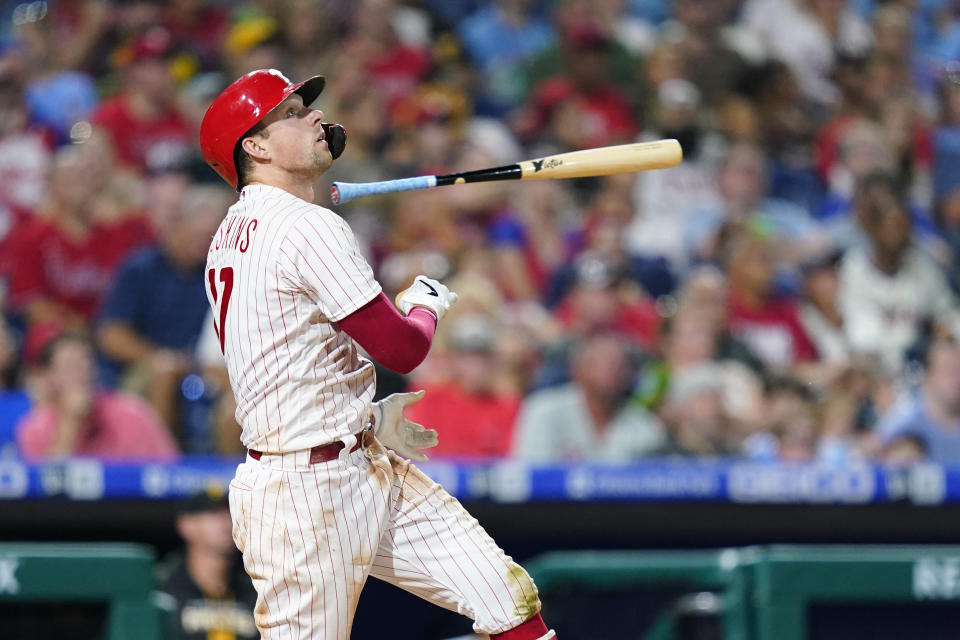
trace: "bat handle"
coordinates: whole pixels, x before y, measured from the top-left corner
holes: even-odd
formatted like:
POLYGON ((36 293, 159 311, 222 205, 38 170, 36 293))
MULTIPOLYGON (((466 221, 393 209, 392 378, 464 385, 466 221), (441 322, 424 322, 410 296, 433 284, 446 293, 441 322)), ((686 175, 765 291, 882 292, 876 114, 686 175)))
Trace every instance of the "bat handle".
POLYGON ((331 189, 331 199, 334 204, 341 204, 362 197, 404 191, 430 188, 437 185, 437 179, 435 175, 428 175, 385 181, 362 183, 334 182, 331 189))

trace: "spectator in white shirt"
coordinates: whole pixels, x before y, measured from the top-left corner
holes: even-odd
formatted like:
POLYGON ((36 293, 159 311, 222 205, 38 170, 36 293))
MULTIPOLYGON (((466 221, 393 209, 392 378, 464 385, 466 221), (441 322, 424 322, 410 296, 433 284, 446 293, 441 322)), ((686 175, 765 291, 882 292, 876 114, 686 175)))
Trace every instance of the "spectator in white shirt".
POLYGON ((593 461, 615 463, 625 463, 650 454, 664 443, 663 429, 658 419, 637 403, 628 402, 628 394, 634 378, 627 343, 615 334, 601 333, 586 337, 575 346, 571 361, 571 383, 538 391, 527 397, 521 407, 516 427, 513 454, 520 458, 535 462, 593 461))
POLYGON ((891 176, 880 173, 869 175, 860 182, 854 202, 855 215, 869 241, 866 248, 853 248, 845 256, 840 269, 839 305, 847 338, 853 351, 877 354, 889 372, 896 372, 902 364, 904 351, 916 340, 920 326, 927 319, 952 328, 957 327, 960 316, 956 299, 940 269, 932 259, 914 244, 911 219, 903 194, 891 176))

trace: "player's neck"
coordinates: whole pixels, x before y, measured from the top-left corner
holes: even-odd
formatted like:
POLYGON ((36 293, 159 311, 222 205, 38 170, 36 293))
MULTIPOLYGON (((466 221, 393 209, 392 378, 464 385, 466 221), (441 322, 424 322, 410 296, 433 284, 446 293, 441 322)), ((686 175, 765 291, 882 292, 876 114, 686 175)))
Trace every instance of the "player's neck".
POLYGON ((301 181, 288 174, 273 174, 269 175, 259 175, 248 182, 249 186, 256 184, 270 186, 281 189, 307 202, 313 203, 315 195, 312 181, 301 181))

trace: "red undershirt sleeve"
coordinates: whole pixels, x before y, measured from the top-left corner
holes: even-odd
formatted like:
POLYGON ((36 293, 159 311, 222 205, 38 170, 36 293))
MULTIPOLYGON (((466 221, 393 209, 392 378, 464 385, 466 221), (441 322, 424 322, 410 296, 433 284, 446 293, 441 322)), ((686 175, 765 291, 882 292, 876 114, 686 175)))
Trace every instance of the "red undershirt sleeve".
POLYGON ((437 323, 435 316, 425 308, 415 307, 406 318, 395 307, 382 291, 377 297, 339 322, 339 327, 362 346, 374 360, 391 370, 401 373, 408 373, 421 363, 429 352, 437 323))

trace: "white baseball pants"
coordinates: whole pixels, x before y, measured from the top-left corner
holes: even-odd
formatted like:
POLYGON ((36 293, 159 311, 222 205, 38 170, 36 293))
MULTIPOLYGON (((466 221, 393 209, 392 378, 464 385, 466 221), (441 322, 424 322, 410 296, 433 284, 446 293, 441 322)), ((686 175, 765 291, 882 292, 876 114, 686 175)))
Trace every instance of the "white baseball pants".
POLYGON ((244 564, 258 594, 254 615, 256 623, 265 640, 348 640, 359 595, 368 575, 387 581, 429 601, 473 619, 475 632, 488 634, 508 631, 536 614, 541 609, 536 588, 527 572, 509 558, 456 499, 414 466, 373 440, 370 446, 348 452, 353 443, 349 438, 338 460, 310 465, 308 450, 276 455, 263 454, 259 461, 249 458, 238 467, 229 495, 234 541, 243 555, 244 564))

